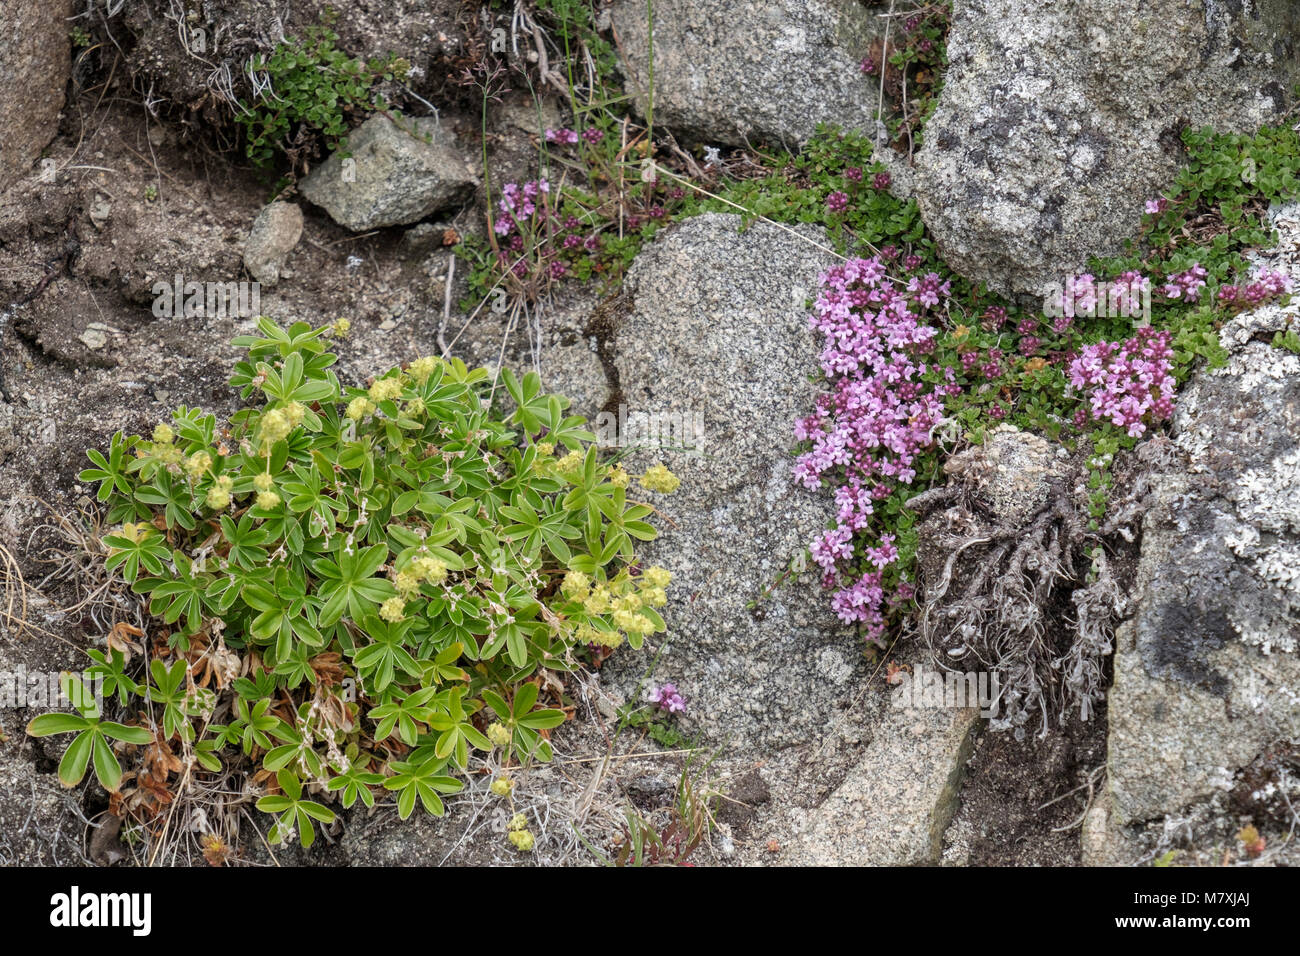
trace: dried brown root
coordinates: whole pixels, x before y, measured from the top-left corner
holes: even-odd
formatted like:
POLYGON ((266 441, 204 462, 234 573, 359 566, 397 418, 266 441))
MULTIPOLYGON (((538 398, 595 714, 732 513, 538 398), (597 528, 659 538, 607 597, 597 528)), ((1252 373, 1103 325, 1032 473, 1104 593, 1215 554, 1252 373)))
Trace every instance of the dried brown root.
POLYGON ((923 562, 921 609, 915 631, 935 668, 951 672, 986 670, 996 675, 997 700, 991 728, 1011 731, 1021 740, 1031 725, 1040 739, 1048 734, 1053 714, 1062 723, 1073 712, 1086 722, 1106 693, 1105 658, 1113 652, 1113 630, 1128 605, 1105 548, 1106 542, 1134 541, 1149 490, 1149 481, 1141 476, 1128 483, 1128 493, 1110 504, 1110 520, 1100 530, 1088 531, 1081 504, 1071 490, 1079 485, 1080 471, 1051 481, 1046 501, 1015 522, 998 521, 982 503, 979 494, 958 481, 914 499, 922 512, 933 512, 922 524, 923 548, 937 549, 943 556, 923 562), (932 511, 939 504, 950 505, 944 513, 932 511))

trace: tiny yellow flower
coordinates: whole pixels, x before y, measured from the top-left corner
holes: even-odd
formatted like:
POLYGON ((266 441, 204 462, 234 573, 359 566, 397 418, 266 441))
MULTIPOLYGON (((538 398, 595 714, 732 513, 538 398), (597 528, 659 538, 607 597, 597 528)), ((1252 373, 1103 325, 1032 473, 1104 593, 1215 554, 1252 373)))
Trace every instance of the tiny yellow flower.
POLYGON ((260 492, 272 491, 274 483, 272 476, 268 473, 260 473, 253 477, 253 484, 256 490, 260 492))
POLYGON ((420 580, 416 575, 406 571, 401 571, 394 576, 393 583, 399 593, 405 597, 409 598, 419 591, 420 587, 420 580))
POLYGON ((349 333, 351 326, 351 322, 348 318, 340 317, 334 321, 330 327, 332 334, 338 338, 345 338, 349 333))
POLYGON ((551 456, 554 452, 554 444, 550 442, 541 442, 535 446, 539 454, 543 456, 551 456))
POLYGON ((568 476, 576 474, 582 467, 584 462, 584 456, 575 450, 569 452, 555 463, 555 468, 561 475, 568 476))
POLYGON ((645 582, 652 587, 657 588, 666 588, 670 582, 672 577, 671 572, 659 566, 653 566, 645 571, 642 577, 645 582))
POLYGON ((284 410, 292 428, 298 426, 302 421, 306 410, 303 404, 294 400, 284 410))
POLYGON ((400 397, 403 389, 401 381, 396 377, 388 377, 375 380, 370 387, 368 393, 371 400, 377 402, 400 397))
POLYGON ((191 478, 198 478, 210 470, 213 462, 210 454, 205 451, 194 452, 186 462, 184 468, 191 478))
POLYGON ((521 812, 517 812, 512 817, 508 825, 508 830, 515 832, 526 830, 528 821, 525 814, 521 812))
POLYGON ((586 574, 573 570, 567 572, 561 587, 562 594, 572 600, 584 600, 589 592, 591 580, 586 574))
POLYGON ((490 791, 495 795, 504 797, 509 795, 512 791, 514 787, 514 782, 505 776, 494 779, 490 787, 490 791))
POLYGON ((533 834, 525 829, 518 831, 512 831, 507 835, 510 841, 519 852, 530 852, 534 849, 535 841, 533 834))
POLYGON ((448 572, 447 564, 439 559, 427 556, 415 558, 411 565, 411 570, 417 575, 432 584, 439 584, 446 579, 448 572))
POLYGON ((665 606, 667 602, 666 590, 663 588, 653 587, 644 589, 642 593, 642 597, 645 603, 656 608, 665 606))
POLYGON ((405 615, 405 601, 400 597, 395 597, 386 600, 381 604, 379 613, 381 618, 386 621, 391 623, 395 623, 404 619, 405 615))
POLYGON ((215 486, 223 492, 230 493, 233 487, 233 477, 227 474, 223 474, 216 477, 215 482, 215 486))
POLYGON ((423 384, 443 362, 439 357, 425 356, 417 359, 408 366, 407 371, 416 382, 423 384))
POLYGON ((665 466, 661 464, 657 464, 647 469, 639 480, 640 485, 647 491, 660 492, 671 494, 677 490, 680 485, 680 479, 676 476, 665 466))
POLYGON ((487 727, 486 735, 491 743, 495 746, 500 747, 504 747, 509 745, 511 741, 512 735, 509 729, 499 722, 494 722, 487 727))
POLYGON ((230 504, 231 496, 229 492, 215 486, 206 493, 205 502, 210 509, 217 510, 223 510, 230 504))
POLYGON ((272 409, 264 413, 260 421, 260 434, 263 441, 272 444, 288 436, 293 427, 288 416, 284 410, 278 409, 272 409))
POLYGON ((161 444, 169 444, 174 441, 175 434, 171 426, 165 423, 160 423, 155 428, 152 435, 153 442, 161 444))
POLYGON ((631 480, 631 475, 625 470, 621 464, 616 464, 610 468, 607 478, 608 482, 618 488, 627 488, 631 480))
POLYGON ((584 609, 588 614, 597 615, 604 613, 609 609, 611 596, 607 585, 601 584, 583 601, 584 609))
POLYGON ((375 410, 375 405, 368 398, 359 396, 354 398, 348 403, 346 411, 346 417, 354 421, 358 421, 375 410))
POLYGON ((280 504, 281 500, 280 496, 275 491, 264 491, 258 493, 256 500, 257 506, 265 510, 270 510, 275 508, 280 504))

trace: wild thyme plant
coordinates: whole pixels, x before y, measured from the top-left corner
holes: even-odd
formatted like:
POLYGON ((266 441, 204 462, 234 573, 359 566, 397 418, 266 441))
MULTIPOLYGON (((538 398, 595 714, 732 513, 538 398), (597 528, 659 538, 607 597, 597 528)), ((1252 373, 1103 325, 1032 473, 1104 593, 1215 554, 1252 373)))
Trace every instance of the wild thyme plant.
MULTIPOLYGON (((669 572, 637 562, 635 544, 655 538, 651 504, 633 499, 628 472, 600 461, 584 419, 566 413, 567 400, 542 393, 535 373, 520 380, 507 371, 498 390, 486 370, 424 357, 357 387, 339 383, 324 329, 298 322, 286 331, 262 317, 258 333, 234 340, 247 354, 230 381, 248 403, 224 428, 199 409, 180 408, 148 437, 118 433, 81 479, 99 483, 98 497, 120 530, 105 537, 107 564, 145 598, 157 622, 150 661, 133 669, 119 648, 99 657, 90 674, 111 679, 128 712, 143 714, 140 727, 97 722, 98 714, 40 716, 29 728, 33 734, 79 733, 60 769, 65 785, 81 780, 89 753, 101 784, 116 791, 121 777, 107 739, 191 752, 203 772, 251 759, 269 791, 257 805, 277 817, 272 836, 312 843, 315 822, 333 821, 332 794, 346 807, 392 792, 403 819, 420 803, 431 814, 443 813, 442 794, 458 791, 472 751, 498 751, 506 761, 550 760, 549 732, 565 719, 562 708, 542 705, 539 670, 568 671, 589 654, 662 632, 669 572)), ((640 487, 654 495, 675 489, 677 479, 659 465, 640 477, 640 487)))

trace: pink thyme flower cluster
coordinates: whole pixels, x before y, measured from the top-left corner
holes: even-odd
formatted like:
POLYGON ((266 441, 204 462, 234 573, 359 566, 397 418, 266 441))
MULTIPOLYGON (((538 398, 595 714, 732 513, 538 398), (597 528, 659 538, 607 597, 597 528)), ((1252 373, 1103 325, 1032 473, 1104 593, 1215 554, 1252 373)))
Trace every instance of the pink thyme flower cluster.
POLYGON ((1234 306, 1240 308, 1251 308, 1279 298, 1291 291, 1292 284, 1289 276, 1281 272, 1263 270, 1258 273, 1253 281, 1242 286, 1226 285, 1220 287, 1217 296, 1219 302, 1226 306, 1234 306))
POLYGON ((502 214, 494 223, 494 231, 500 236, 508 236, 517 229, 521 231, 532 222, 538 211, 538 203, 540 196, 550 193, 550 186, 546 179, 535 181, 528 181, 521 186, 516 183, 506 183, 502 189, 502 198, 498 203, 499 210, 502 214))
POLYGON ((842 191, 835 191, 829 194, 826 204, 827 211, 833 213, 841 213, 847 209, 849 202, 849 198, 848 194, 842 191))
POLYGON ((1188 302, 1198 302, 1200 295, 1200 291, 1206 284, 1207 271, 1198 262, 1183 272, 1172 275, 1164 287, 1164 295, 1170 299, 1181 299, 1188 302))
POLYGON ((644 695, 644 700, 655 705, 660 709, 672 713, 684 712, 686 708, 686 703, 673 683, 666 683, 660 687, 652 685, 647 689, 644 695))
MULTIPOLYGON (((1135 336, 1122 342, 1102 342, 1084 347, 1068 368, 1070 381, 1074 387, 1088 392, 1091 416, 1094 421, 1107 420, 1118 427, 1125 428, 1130 436, 1139 437, 1145 432, 1147 419, 1155 421, 1167 419, 1172 415, 1175 384, 1172 369, 1171 333, 1148 328, 1140 328, 1135 336)), ((1080 414, 1075 420, 1081 424, 1084 419, 1080 414)))
POLYGON ((545 132, 545 139, 549 142, 565 145, 576 145, 579 139, 579 135, 575 130, 565 128, 563 129, 547 129, 545 132))
POLYGON ((923 323, 922 315, 950 293, 950 284, 934 273, 912 278, 905 288, 887 277, 881 257, 850 260, 825 272, 809 325, 824 336, 821 364, 830 388, 818 398, 813 413, 795 423, 795 438, 813 444, 797 461, 793 472, 799 483, 814 489, 833 475, 838 481, 836 526, 812 544, 811 552, 827 587, 840 587, 831 604, 842 621, 865 623, 869 638, 881 637, 886 613, 899 596, 885 594, 884 571, 899 558, 893 536, 882 534, 876 542, 857 549, 854 539, 870 537, 874 503, 889 496, 897 485, 910 483, 916 476, 917 457, 934 446, 933 431, 943 417, 943 397, 958 391, 953 368, 938 369, 928 358, 935 345, 936 329, 923 323), (872 567, 863 574, 849 570, 856 556, 872 567), (926 377, 942 379, 935 385, 926 377))

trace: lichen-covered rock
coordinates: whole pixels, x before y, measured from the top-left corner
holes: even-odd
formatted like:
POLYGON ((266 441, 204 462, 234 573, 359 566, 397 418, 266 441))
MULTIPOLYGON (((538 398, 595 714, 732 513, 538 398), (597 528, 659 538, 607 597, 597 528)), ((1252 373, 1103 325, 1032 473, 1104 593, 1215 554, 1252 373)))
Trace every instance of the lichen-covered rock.
POLYGON ((988 433, 983 444, 969 448, 951 457, 944 465, 945 473, 977 493, 989 506, 994 517, 1006 525, 1013 526, 1047 503, 1051 480, 1064 478, 1068 473, 1067 462, 1057 454, 1057 448, 1040 435, 1023 431, 1011 425, 1001 424, 988 433))
POLYGON ((766 141, 793 147, 809 138, 819 122, 833 122, 848 128, 874 131, 880 95, 879 83, 858 68, 884 31, 882 20, 856 0, 809 0, 755 3, 744 0, 659 0, 653 6, 653 59, 646 3, 641 0, 617 0, 610 13, 630 70, 627 85, 641 115, 648 115, 651 64, 653 68, 653 120, 696 140, 741 145, 766 141))
MULTIPOLYGON (((658 238, 638 256, 626 283, 636 304, 615 330, 613 360, 628 416, 681 416, 667 421, 703 422, 703 440, 696 451, 638 451, 629 468, 662 459, 683 481, 674 495, 650 497, 663 516, 660 537, 645 547, 644 561, 666 567, 675 574, 664 616, 671 628, 653 677, 674 681, 687 699, 691 725, 711 738, 764 747, 800 742, 816 736, 862 674, 861 644, 851 628, 838 623, 813 575, 782 576, 831 516, 830 497, 798 488, 791 475, 792 422, 812 406, 816 391, 808 376, 817 363, 818 347, 803 318, 803 303, 832 259, 820 248, 762 222, 740 234, 738 216, 711 214, 690 219, 658 238)), ((620 654, 606 665, 629 692, 647 667, 646 655, 620 654)))
POLYGON ((7 92, 0 99, 0 128, 4 134, 0 145, 0 191, 4 190, 16 179, 26 173, 56 133, 69 74, 70 54, 68 23, 73 11, 71 0, 50 0, 38 4, 5 3, 0 22, 0 62, 4 68, 7 92))
POLYGON ((456 149, 451 137, 434 118, 400 116, 396 124, 385 114, 375 114, 350 135, 345 146, 333 154, 304 180, 300 187, 303 197, 322 208, 339 224, 353 231, 409 224, 466 200, 477 181, 467 161, 456 149))
POLYGON ((1154 502, 1146 516, 1136 591, 1141 596, 1135 614, 1117 633, 1114 688, 1111 692, 1109 778, 1115 821, 1129 823, 1176 812, 1203 796, 1232 786, 1234 774, 1276 741, 1300 737, 1300 453, 1300 357, 1253 338, 1298 320, 1300 306, 1271 306, 1242 316, 1223 329, 1222 341, 1233 351, 1226 367, 1202 372, 1179 398, 1174 428, 1181 465, 1153 478, 1154 502))
POLYGON ((1300 26, 1300 9, 1286 0, 1242 4, 1180 0, 1092 0, 1047 5, 1036 0, 956 0, 947 50, 950 64, 940 102, 928 125, 918 159, 918 200, 924 218, 949 265, 1000 292, 1035 292, 1086 266, 1089 256, 1114 254, 1139 225, 1144 200, 1157 196, 1180 164, 1182 125, 1209 125, 1220 131, 1249 131, 1283 116, 1298 71, 1294 39, 1300 26))
POLYGON ((303 216, 301 210, 296 204, 285 202, 273 202, 264 207, 254 222, 244 247, 244 265, 255 280, 267 286, 274 286, 279 280, 287 259, 301 237, 303 226, 303 216))

